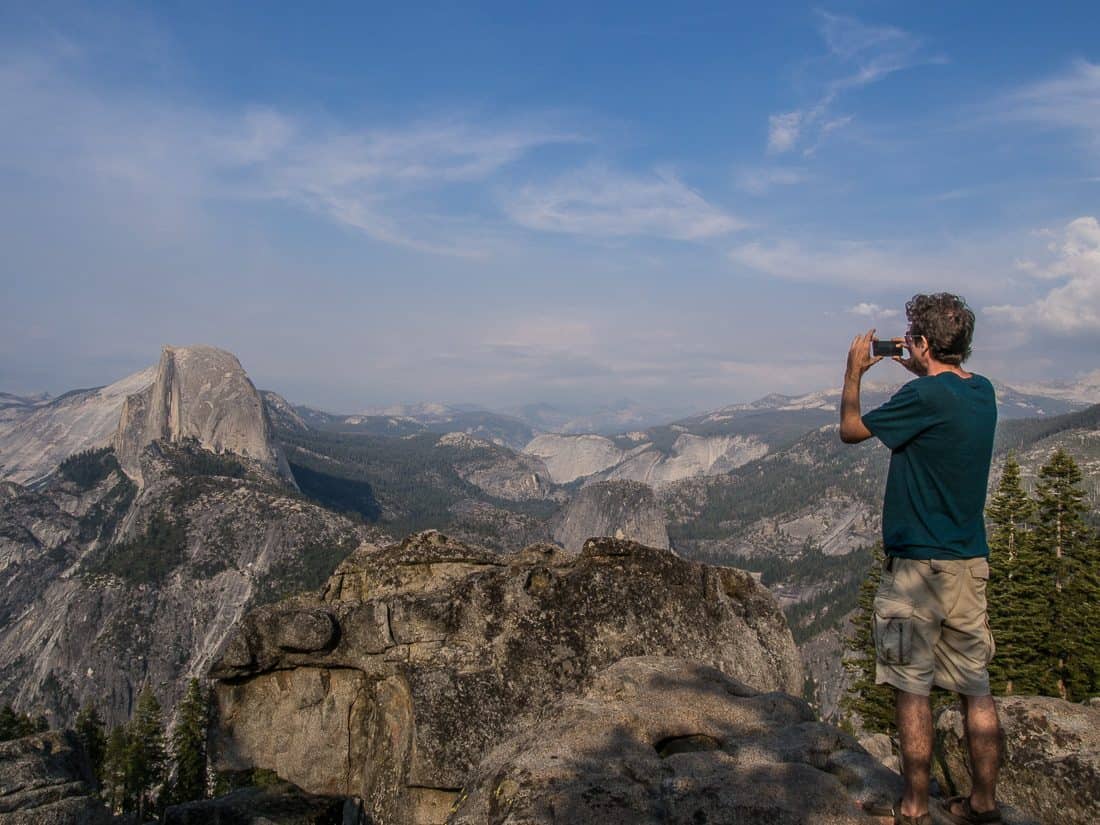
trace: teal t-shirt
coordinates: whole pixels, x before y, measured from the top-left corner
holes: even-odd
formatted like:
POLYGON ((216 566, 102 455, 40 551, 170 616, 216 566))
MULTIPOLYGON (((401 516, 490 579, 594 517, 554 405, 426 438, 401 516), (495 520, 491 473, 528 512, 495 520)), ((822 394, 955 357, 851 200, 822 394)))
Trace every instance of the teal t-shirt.
POLYGON ((987 379, 974 373, 967 380, 950 371, 933 376, 923 376, 904 385, 889 401, 862 417, 864 425, 892 451, 884 499, 883 522, 884 547, 888 555, 918 559, 955 559, 988 556, 984 511, 997 414, 994 389, 987 379))

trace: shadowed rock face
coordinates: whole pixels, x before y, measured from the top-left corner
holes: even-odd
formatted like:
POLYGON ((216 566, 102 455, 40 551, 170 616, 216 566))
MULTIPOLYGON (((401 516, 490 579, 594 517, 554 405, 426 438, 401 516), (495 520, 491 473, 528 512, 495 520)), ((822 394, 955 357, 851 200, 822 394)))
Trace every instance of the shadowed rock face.
MULTIPOLYGON (((1072 825, 1095 823, 1100 806, 1100 706, 1080 705, 1049 697, 1015 696, 996 700, 1005 738, 1005 757, 997 787, 998 798, 1044 823, 1066 823, 1072 825)), ((938 716, 936 726, 939 778, 944 787, 958 793, 969 793, 970 775, 966 753, 962 715, 958 709, 950 708, 938 716)))
POLYGON ((669 542, 664 512, 657 503, 652 489, 646 484, 622 480, 599 482, 584 486, 574 497, 552 520, 551 529, 554 539, 570 551, 578 551, 589 537, 610 536, 632 540, 654 547, 669 548, 669 542))
POLYGON ((567 695, 544 710, 537 722, 515 733, 490 752, 471 774, 448 821, 449 825, 596 823, 603 825, 694 825, 698 823, 863 825, 872 821, 861 807, 887 807, 900 793, 900 778, 877 763, 850 735, 817 720, 806 702, 781 693, 760 693, 710 667, 680 658, 648 656, 623 659, 601 672, 582 696, 567 695))
POLYGON ((358 810, 354 802, 345 799, 307 794, 289 783, 278 783, 267 787, 252 787, 241 789, 219 798, 191 802, 168 807, 163 818, 164 825, 350 825, 359 823, 358 810))
POLYGON ((237 359, 231 353, 209 346, 174 347, 164 346, 153 383, 141 392, 129 396, 124 403, 113 445, 122 467, 131 477, 141 481, 140 453, 147 444, 162 439, 173 443, 193 438, 204 448, 216 453, 233 452, 256 461, 290 478, 289 469, 270 437, 270 429, 261 398, 237 359))
POLYGON ((586 689, 598 671, 627 655, 678 655, 709 664, 757 690, 798 691, 802 686, 799 656, 774 598, 745 572, 686 561, 662 550, 612 538, 589 541, 577 556, 545 544, 502 555, 459 543, 431 530, 385 548, 361 547, 338 568, 322 592, 258 609, 247 616, 213 668, 220 721, 214 748, 220 769, 268 768, 312 793, 362 796, 375 823, 442 823, 470 771, 489 748, 562 695, 586 689))
POLYGON ((103 804, 92 796, 95 782, 86 756, 74 733, 52 731, 0 743, 0 821, 6 825, 105 825, 112 819, 103 804))

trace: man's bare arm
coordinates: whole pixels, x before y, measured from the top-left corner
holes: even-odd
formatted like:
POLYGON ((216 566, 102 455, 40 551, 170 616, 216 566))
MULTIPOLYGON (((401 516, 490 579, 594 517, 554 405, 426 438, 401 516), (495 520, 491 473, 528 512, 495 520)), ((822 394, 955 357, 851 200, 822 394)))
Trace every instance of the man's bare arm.
POLYGON ((872 357, 870 353, 871 343, 874 339, 874 328, 865 334, 855 338, 850 348, 842 391, 840 410, 840 437, 844 443, 858 443, 869 438, 873 435, 862 422, 860 403, 860 384, 863 373, 882 358, 872 357))

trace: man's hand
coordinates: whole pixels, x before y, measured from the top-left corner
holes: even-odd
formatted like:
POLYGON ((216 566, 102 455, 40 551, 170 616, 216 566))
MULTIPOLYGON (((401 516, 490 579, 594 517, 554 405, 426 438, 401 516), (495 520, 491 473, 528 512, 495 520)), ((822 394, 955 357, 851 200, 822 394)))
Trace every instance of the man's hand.
POLYGON ((871 437, 872 433, 863 424, 860 411, 860 381, 862 376, 869 368, 882 359, 882 356, 872 356, 870 352, 875 330, 871 329, 866 334, 858 336, 853 340, 848 356, 846 373, 842 391, 840 410, 840 424, 839 433, 842 441, 846 443, 856 443, 871 437))
POLYGON ((872 342, 876 340, 874 336, 875 330, 871 329, 866 334, 858 336, 853 340, 848 356, 846 375, 850 378, 858 379, 874 364, 882 360, 882 356, 872 356, 870 351, 872 342))

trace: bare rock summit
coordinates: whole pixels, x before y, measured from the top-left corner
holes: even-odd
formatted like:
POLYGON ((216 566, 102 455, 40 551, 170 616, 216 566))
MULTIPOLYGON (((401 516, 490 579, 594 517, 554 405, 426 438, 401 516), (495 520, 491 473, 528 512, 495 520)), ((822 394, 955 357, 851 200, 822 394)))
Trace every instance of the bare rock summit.
POLYGON ((146 445, 161 439, 177 443, 193 439, 203 448, 216 453, 232 452, 253 460, 290 478, 289 467, 271 437, 271 430, 262 399, 235 356, 224 350, 208 346, 171 347, 165 345, 152 383, 144 389, 127 397, 123 406, 112 446, 125 473, 141 483, 140 454, 146 445))

